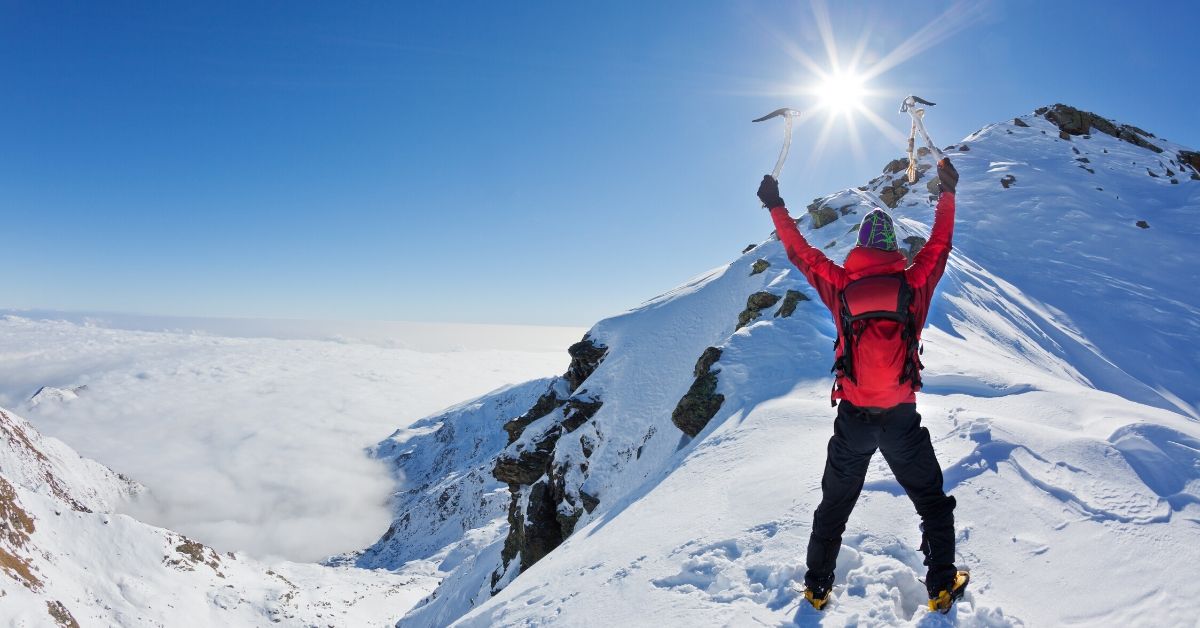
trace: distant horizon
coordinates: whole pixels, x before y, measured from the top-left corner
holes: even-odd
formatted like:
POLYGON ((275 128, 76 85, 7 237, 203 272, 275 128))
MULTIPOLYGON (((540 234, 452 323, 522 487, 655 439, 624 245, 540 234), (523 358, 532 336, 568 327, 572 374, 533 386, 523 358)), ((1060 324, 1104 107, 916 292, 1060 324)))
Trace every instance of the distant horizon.
POLYGON ((531 325, 502 323, 271 318, 163 315, 122 312, 65 310, 41 308, 0 308, 0 323, 9 317, 39 322, 58 322, 115 330, 157 333, 202 334, 220 337, 324 341, 364 344, 429 353, 486 350, 566 353, 568 347, 581 339, 590 326, 531 325))

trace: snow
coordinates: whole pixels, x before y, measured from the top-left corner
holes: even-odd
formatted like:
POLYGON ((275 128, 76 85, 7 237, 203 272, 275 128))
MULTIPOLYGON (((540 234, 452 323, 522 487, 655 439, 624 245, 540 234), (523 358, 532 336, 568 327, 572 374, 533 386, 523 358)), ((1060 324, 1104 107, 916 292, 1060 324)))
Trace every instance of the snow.
MULTIPOLYGON (((572 392, 554 367, 518 378, 523 362, 501 349, 488 362, 430 353, 417 357, 385 344, 122 330, 12 316, 0 323, 0 366, 14 377, 0 389, 0 402, 22 401, 44 384, 65 390, 87 383, 87 394, 24 407, 40 425, 84 452, 124 425, 129 446, 112 460, 135 463, 147 447, 171 448, 151 417, 181 417, 189 442, 215 434, 213 452, 262 439, 259 464, 246 457, 242 475, 282 483, 268 457, 284 450, 293 461, 315 435, 344 441, 320 466, 366 461, 391 497, 388 531, 321 566, 214 554, 172 533, 105 510, 139 489, 49 438, 26 438, 58 452, 46 463, 10 438, 2 473, 38 526, 25 547, 5 547, 31 562, 46 583, 41 590, 1 578, 0 615, 44 623, 49 601, 59 600, 84 624, 153 625, 186 614, 198 625, 312 625, 486 626, 595 625, 1192 625, 1197 619, 1200 549, 1200 297, 1191 243, 1199 238, 1200 182, 1174 160, 1179 146, 1154 137, 1159 154, 1098 132, 1066 140, 1043 118, 1027 114, 1025 124, 991 124, 947 150, 961 174, 955 247, 924 332, 925 387, 918 406, 943 468, 947 491, 955 496, 958 561, 973 577, 965 598, 946 617, 926 611, 917 516, 881 457, 876 457, 843 540, 832 604, 821 614, 802 602, 798 588, 834 411, 829 406, 832 320, 774 238, 644 304, 594 325, 587 337, 608 350, 596 370, 572 392), (529 486, 506 487, 490 474, 498 456, 516 456, 565 419, 561 408, 531 423, 512 444, 502 427, 548 392, 602 402, 594 416, 556 440, 551 467, 563 495, 558 514, 580 516, 572 535, 529 569, 502 559, 512 505, 520 522, 530 498, 529 486), (670 421, 675 405, 692 384, 697 359, 708 346, 722 350, 714 366, 722 407, 697 436, 688 439, 670 421), (751 292, 807 294, 790 317, 776 304, 740 330, 735 326, 751 292), (434 394, 450 373, 479 387, 454 406, 434 394), (389 421, 388 434, 365 458, 349 444, 389 421), (224 429, 198 432, 220 402, 224 429), (584 492, 600 500, 592 512, 570 510, 584 492), (97 505, 90 514, 70 506, 74 494, 97 505), (358 417, 348 425, 320 419, 358 417), (283 412, 289 423, 263 420, 283 412)), ((921 178, 894 210, 901 238, 928 235, 932 219, 928 159, 921 178)), ((856 204, 820 230, 802 217, 801 230, 836 260, 845 257, 864 206, 856 204)), ((334 480, 348 493, 363 491, 363 477, 347 472, 334 480)), ((835 210, 858 200, 842 190, 826 198, 835 210)), ((867 185, 877 194, 896 177, 883 175, 867 185)), ((141 480, 155 490, 149 461, 141 480)))
POLYGON ((9 446, 0 449, 3 474, 1 486, 12 486, 15 494, 8 500, 0 490, 0 511, 7 517, 6 530, 22 517, 33 523, 28 535, 6 533, 0 541, 4 577, 0 579, 0 617, 10 626, 48 626, 50 605, 57 605, 80 625, 161 626, 169 625, 212 626, 281 624, 388 626, 399 612, 411 606, 437 583, 424 575, 283 562, 263 563, 239 555, 218 553, 177 534, 104 509, 108 504, 97 495, 120 496, 138 488, 97 464, 80 458, 59 442, 41 436, 19 416, 0 410, 0 424, 9 446), (27 564, 32 578, 24 581, 9 570, 16 560, 27 564))
MULTIPOLYGON (((1185 624, 1195 620, 1200 583, 1186 576, 1200 557, 1200 446, 1197 326, 1200 298, 1191 243, 1200 235, 1190 217, 1200 210, 1200 183, 1180 175, 1178 184, 1146 175, 1147 166, 1164 174, 1179 146, 1155 139, 1166 151, 1160 155, 1099 133, 1064 141, 1048 121, 1026 115, 1027 128, 1007 123, 987 127, 948 151, 961 173, 954 252, 924 335, 927 382, 918 404, 945 470, 947 490, 957 498, 958 559, 974 573, 968 595, 948 617, 927 614, 916 514, 878 456, 844 539, 833 605, 822 615, 803 605, 797 591, 833 413, 828 403, 832 323, 822 304, 804 300, 791 318, 776 317, 777 305, 741 331, 733 328, 750 292, 797 290, 815 298, 774 239, 626 314, 600 322, 588 333, 610 352, 583 387, 604 405, 579 431, 598 441, 585 473, 564 476, 602 501, 563 544, 481 604, 473 581, 447 579, 431 601, 414 609, 399 626, 434 626, 461 611, 460 625, 932 625, 1185 624), (721 348, 717 391, 726 398, 719 412, 695 439, 684 438, 670 422, 671 409, 690 384, 695 359, 707 345, 721 348), (752 276, 750 266, 761 257, 771 266, 752 276)), ((903 237, 928 234, 933 212, 922 177, 894 211, 903 237)), ((817 231, 803 218, 801 229, 837 260, 850 248, 858 208, 817 231)), ((576 440, 563 437, 555 452, 555 465, 582 461, 576 440)), ((533 423, 510 452, 530 443, 556 419, 533 423)), ((856 199, 842 191, 828 197, 834 209, 856 199)), ((871 182, 876 192, 892 178, 871 182)))
MULTIPOLYGON (((370 545, 388 527, 391 517, 387 502, 394 485, 386 467, 363 452, 392 431, 435 410, 501 387, 561 371, 568 359, 562 343, 553 352, 486 348, 509 341, 480 339, 475 326, 444 325, 436 334, 449 339, 460 329, 463 341, 478 342, 481 349, 442 346, 435 352, 343 341, 220 336, 177 331, 143 331, 105 327, 92 318, 89 323, 7 316, 0 318, 0 406, 17 409, 42 431, 71 444, 76 450, 144 484, 149 490, 120 511, 191 536, 222 551, 246 551, 256 556, 311 561, 370 545), (86 391, 68 396, 64 393, 85 384, 86 391)), ((562 332, 552 328, 545 335, 558 340, 562 332)), ((397 343, 421 338, 400 334, 397 343)), ((579 340, 583 330, 575 330, 569 341, 579 340)))

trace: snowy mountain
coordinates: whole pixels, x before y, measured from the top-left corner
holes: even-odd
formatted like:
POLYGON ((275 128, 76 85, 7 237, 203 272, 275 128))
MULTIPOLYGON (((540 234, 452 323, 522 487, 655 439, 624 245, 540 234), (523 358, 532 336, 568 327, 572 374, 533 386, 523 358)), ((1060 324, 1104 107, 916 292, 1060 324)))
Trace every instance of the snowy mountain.
MULTIPOLYGON (((947 149, 961 174, 955 246, 924 335, 925 387, 918 404, 957 504, 959 562, 974 573, 967 598, 946 618, 925 613, 917 515, 879 456, 845 535, 832 606, 822 615, 801 604, 796 593, 834 412, 828 404, 834 323, 773 236, 744 250, 739 257, 631 310, 600 322, 568 350, 572 361, 564 375, 507 386, 399 429, 371 451, 393 474, 392 525, 372 547, 318 564, 264 562, 219 552, 184 536, 116 513, 142 488, 0 409, 0 616, 13 625, 401 625, 747 625, 751 624, 1180 625, 1195 623, 1200 533, 1200 295, 1193 245, 1200 235, 1200 154, 1144 131, 1060 104, 982 129, 947 149)), ((917 183, 904 182, 904 159, 864 186, 891 208, 909 255, 918 251, 930 229, 936 185, 929 156, 921 154, 917 183)), ((791 208, 803 234, 836 261, 845 257, 867 205, 846 189, 791 208)), ((98 386, 43 389, 25 409, 55 417, 106 394, 98 386)), ((768 215, 747 211, 768 230, 768 215)))
POLYGON ((289 563, 269 566, 236 554, 221 554, 190 538, 114 513, 120 503, 142 490, 140 486, 77 454, 61 442, 41 435, 20 417, 0 409, 0 525, 0 618, 12 626, 213 626, 282 624, 287 625, 391 625, 399 609, 411 606, 434 582, 422 575, 289 563))
MULTIPOLYGON (((942 619, 925 615, 916 514, 878 456, 845 538, 832 607, 822 616, 798 604, 797 584, 834 413, 828 403, 833 322, 773 236, 736 259, 636 308, 596 324, 572 350, 568 373, 482 397, 395 434, 376 449, 403 480, 393 527, 374 547, 344 560, 371 567, 421 567, 442 584, 400 621, 399 626, 485 625, 721 625, 811 623, 908 624, 942 619)), ((925 389, 918 404, 956 498, 960 564, 973 570, 971 591, 948 620, 966 625, 1184 623, 1195 621, 1200 585, 1189 574, 1200 557, 1200 300, 1194 244, 1200 234, 1200 154, 1146 132, 1062 104, 980 129, 947 150, 961 174, 955 246, 925 333, 925 389)), ((931 226, 936 180, 923 150, 916 184, 904 181, 905 160, 896 160, 865 187, 890 206, 910 256, 923 244, 931 226)), ((836 261, 845 258, 867 205, 847 189, 791 209, 804 235, 836 261)))

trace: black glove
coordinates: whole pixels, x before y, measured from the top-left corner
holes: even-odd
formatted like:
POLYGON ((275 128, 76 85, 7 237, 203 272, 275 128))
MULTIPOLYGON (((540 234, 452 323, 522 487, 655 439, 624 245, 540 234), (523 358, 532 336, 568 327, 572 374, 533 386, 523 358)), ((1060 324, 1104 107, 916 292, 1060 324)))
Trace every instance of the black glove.
POLYGON ((770 175, 764 175, 763 179, 757 191, 757 196, 765 207, 769 209, 784 206, 784 202, 779 193, 778 182, 770 175))
POLYGON ((959 178, 959 174, 948 157, 943 157, 937 164, 937 174, 939 181, 939 185, 942 192, 949 192, 952 194, 956 194, 956 188, 959 178))

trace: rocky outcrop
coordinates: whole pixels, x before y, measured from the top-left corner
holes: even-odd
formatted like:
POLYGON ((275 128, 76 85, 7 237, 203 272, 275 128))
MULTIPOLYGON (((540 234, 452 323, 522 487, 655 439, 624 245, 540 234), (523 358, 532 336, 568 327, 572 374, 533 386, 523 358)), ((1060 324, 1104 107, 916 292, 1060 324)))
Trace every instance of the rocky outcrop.
POLYGON ((774 305, 781 298, 777 295, 763 291, 752 293, 748 298, 746 308, 739 314, 738 323, 734 330, 740 329, 759 317, 761 315, 761 311, 774 305))
POLYGON ((798 303, 802 301, 806 301, 810 299, 802 292, 794 290, 788 290, 785 294, 782 305, 779 310, 775 313, 774 317, 790 317, 794 312, 798 303))
POLYGON ((1143 220, 1139 220, 1134 224, 1138 227, 1143 229, 1147 229, 1150 227, 1147 221, 1143 220))
MULTIPOLYGON (((496 459, 491 475, 509 485, 508 532, 501 553, 502 567, 491 576, 493 592, 519 556, 519 569, 524 571, 558 546, 573 530, 585 507, 596 508, 599 499, 591 495, 579 505, 568 493, 566 478, 571 469, 555 462, 555 450, 561 438, 585 425, 602 407, 603 401, 580 387, 597 369, 607 353, 607 348, 586 337, 568 349, 572 360, 561 380, 566 386, 565 394, 553 385, 527 412, 505 424, 504 428, 509 436, 509 445, 496 459), (528 431, 537 422, 536 433, 528 431), (549 424, 540 423, 549 417, 549 424)), ((580 438, 586 457, 591 452, 580 438)))
POLYGON ((1000 180, 1001 185, 1006 189, 1007 189, 1016 182, 1017 178, 1013 175, 1010 174, 1003 176, 1000 180))
POLYGON ((749 274, 752 276, 764 272, 770 265, 768 261, 761 258, 756 260, 752 266, 752 272, 749 274))
POLYGON ((1089 135, 1092 128, 1111 136, 1160 154, 1164 150, 1146 139, 1154 136, 1132 125, 1118 124, 1094 113, 1077 109, 1060 103, 1049 107, 1043 107, 1035 110, 1035 114, 1044 117, 1060 129, 1060 137, 1067 139, 1071 136, 1089 135))
POLYGON ((507 422, 503 427, 508 435, 508 444, 511 444, 517 440, 529 424, 549 414, 563 405, 564 401, 559 399, 556 389, 552 385, 549 390, 539 398, 535 405, 522 415, 507 422))
POLYGON ((905 237, 903 241, 907 246, 907 248, 902 250, 908 259, 908 263, 911 264, 915 257, 927 242, 927 239, 922 236, 911 236, 905 237))
POLYGON ((909 161, 907 157, 903 157, 898 159, 893 160, 886 165, 883 170, 883 174, 895 174, 904 171, 908 168, 909 161))
POLYGON ((716 392, 718 370, 713 370, 713 366, 719 359, 722 353, 721 349, 709 346, 701 355, 694 369, 695 380, 687 392, 681 399, 672 413, 672 423, 690 437, 695 437, 708 423, 720 408, 724 400, 724 396, 716 392))
POLYGON ((837 220, 839 216, 838 211, 825 205, 819 198, 807 207, 808 213, 811 217, 813 228, 818 229, 831 223, 837 220))
POLYGON ((567 381, 571 391, 577 389, 595 370, 603 359, 607 351, 606 347, 596 345, 593 340, 586 338, 568 348, 568 352, 572 359, 567 371, 563 376, 567 381))
POLYGON ((879 197, 889 208, 894 208, 898 205, 900 200, 906 195, 909 190, 905 177, 897 177, 891 181, 889 185, 880 190, 879 197))
POLYGON ((1180 150, 1178 156, 1180 163, 1186 165, 1192 169, 1191 178, 1195 180, 1200 180, 1200 152, 1196 152, 1184 150, 1180 150))

